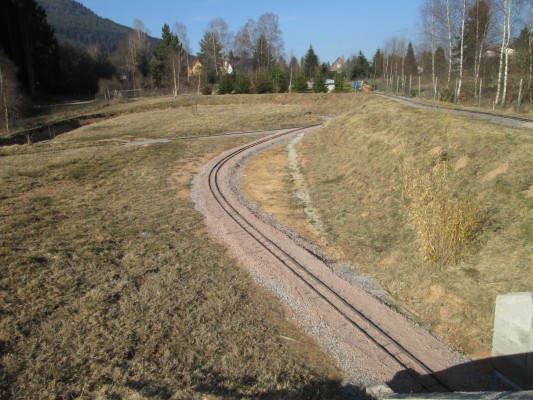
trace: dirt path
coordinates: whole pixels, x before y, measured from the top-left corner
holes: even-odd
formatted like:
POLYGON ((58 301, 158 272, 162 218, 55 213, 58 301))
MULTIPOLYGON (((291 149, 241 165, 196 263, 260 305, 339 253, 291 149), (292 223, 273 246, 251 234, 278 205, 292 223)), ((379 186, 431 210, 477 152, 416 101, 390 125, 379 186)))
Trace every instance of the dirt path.
POLYGON ((488 372, 481 371, 476 364, 450 349, 426 330, 410 321, 355 284, 343 280, 332 271, 330 267, 308 250, 308 246, 295 235, 287 233, 286 229, 279 229, 276 223, 250 206, 240 192, 239 172, 250 157, 273 145, 293 139, 303 131, 297 131, 281 138, 277 138, 245 150, 220 164, 232 151, 225 152, 205 165, 195 180, 193 197, 198 207, 205 215, 207 225, 226 245, 259 284, 270 289, 292 312, 294 318, 330 352, 344 372, 346 383, 360 387, 385 382, 397 392, 442 391, 446 388, 457 391, 469 391, 502 389, 501 384, 488 372), (229 215, 221 205, 226 201, 246 222, 236 223, 241 219, 229 215), (240 225, 252 224, 255 237, 261 236, 260 243, 240 225), (295 272, 287 267, 293 263, 302 266, 303 271, 295 272), (212 191, 213 185, 217 185, 220 192, 212 191), (218 175, 213 174, 219 168, 218 175))
POLYGON ((533 129, 533 121, 529 119, 525 118, 508 115, 499 115, 480 110, 473 110, 453 108, 444 107, 419 101, 415 99, 411 99, 395 95, 377 93, 373 95, 383 97, 397 102, 401 104, 421 109, 429 109, 445 113, 461 116, 478 118, 493 123, 508 126, 514 128, 518 128, 533 129))

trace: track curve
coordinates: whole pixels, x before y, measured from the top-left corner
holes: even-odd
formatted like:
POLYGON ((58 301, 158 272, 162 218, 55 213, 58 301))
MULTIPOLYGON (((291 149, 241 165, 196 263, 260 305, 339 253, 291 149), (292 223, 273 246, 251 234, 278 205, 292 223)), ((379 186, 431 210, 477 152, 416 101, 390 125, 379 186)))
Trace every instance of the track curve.
POLYGON ((272 225, 267 223, 243 202, 240 194, 238 178, 242 165, 250 155, 287 140, 302 132, 309 132, 317 127, 309 127, 280 131, 266 138, 260 139, 221 154, 206 165, 196 179, 195 190, 199 199, 199 206, 206 217, 207 224, 226 244, 253 276, 256 281, 272 290, 293 312, 294 317, 334 356, 345 373, 347 381, 358 386, 386 382, 397 392, 423 392, 468 391, 484 389, 496 389, 496 385, 490 376, 483 376, 467 359, 450 349, 426 330, 408 320, 362 289, 339 278, 322 260, 272 225))

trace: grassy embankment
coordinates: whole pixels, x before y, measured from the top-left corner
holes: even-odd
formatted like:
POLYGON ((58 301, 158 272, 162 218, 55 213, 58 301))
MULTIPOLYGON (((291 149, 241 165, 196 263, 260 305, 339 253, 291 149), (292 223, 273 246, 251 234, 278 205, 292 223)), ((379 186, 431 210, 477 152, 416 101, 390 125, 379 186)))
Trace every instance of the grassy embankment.
POLYGON ((321 96, 227 96, 208 99, 214 105, 200 105, 197 114, 169 99, 135 102, 133 106, 153 111, 130 113, 74 131, 42 144, 0 148, 0 312, 0 398, 225 398, 334 397, 339 384, 339 372, 313 341, 299 331, 271 295, 260 289, 208 233, 190 198, 190 182, 200 165, 223 150, 253 139, 245 137, 179 141, 140 146, 120 146, 122 142, 231 131, 268 129, 314 123, 332 104, 321 96))
MULTIPOLYGON (((312 112, 326 105, 320 100, 321 96, 311 95, 264 95, 259 96, 239 95, 229 96, 202 96, 186 95, 174 97, 170 96, 133 99, 128 101, 105 101, 99 100, 81 104, 44 106, 35 109, 33 115, 16 121, 15 126, 10 132, 6 132, 4 126, 0 126, 0 138, 7 137, 15 134, 19 131, 47 125, 56 122, 72 119, 87 118, 90 124, 93 116, 108 118, 129 114, 153 111, 162 111, 170 109, 179 109, 190 111, 195 105, 199 107, 205 106, 246 105, 250 106, 275 104, 280 105, 298 105, 304 107, 304 111, 312 112)), ((223 123, 219 126, 215 126, 215 129, 220 130, 226 127, 227 123, 223 123)), ((87 123, 81 120, 82 125, 87 123)))
MULTIPOLYGON (((457 117, 441 113, 410 108, 379 98, 359 96, 357 105, 347 112, 340 112, 339 116, 317 131, 305 137, 298 147, 300 166, 308 184, 313 204, 319 211, 324 229, 321 240, 326 243, 325 252, 337 262, 350 261, 357 272, 373 276, 397 299, 398 304, 447 340, 454 347, 472 355, 482 357, 490 354, 494 303, 496 295, 511 292, 533 290, 533 135, 530 130, 519 130, 491 124, 472 118, 457 117), (437 166, 447 165, 450 200, 468 197, 474 199, 479 208, 478 221, 480 229, 465 248, 458 263, 436 264, 429 262, 420 251, 420 239, 413 216, 416 212, 405 191, 405 182, 416 178, 406 171, 418 170, 418 176, 427 177, 437 166)), ((279 157, 286 148, 278 147, 251 163, 247 169, 247 178, 253 178, 254 170, 260 170, 265 163, 278 175, 284 191, 268 193, 270 206, 263 200, 265 195, 253 195, 254 199, 282 219, 287 224, 313 240, 313 235, 300 228, 305 217, 293 195, 291 178, 286 157, 279 157), (277 212, 282 207, 293 212, 277 212)))

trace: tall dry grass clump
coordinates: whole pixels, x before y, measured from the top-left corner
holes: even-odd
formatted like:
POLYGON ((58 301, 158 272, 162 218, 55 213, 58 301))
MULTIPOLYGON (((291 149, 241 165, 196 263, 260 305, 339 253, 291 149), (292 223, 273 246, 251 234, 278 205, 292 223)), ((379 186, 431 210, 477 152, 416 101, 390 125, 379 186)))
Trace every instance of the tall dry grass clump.
POLYGON ((410 163, 403 166, 403 190, 406 197, 409 217, 417 232, 423 257, 433 264, 440 266, 456 264, 460 261, 466 249, 474 244, 481 230, 481 221, 480 204, 478 199, 473 193, 454 193, 452 186, 453 178, 450 168, 445 161, 439 160, 427 173, 410 163))

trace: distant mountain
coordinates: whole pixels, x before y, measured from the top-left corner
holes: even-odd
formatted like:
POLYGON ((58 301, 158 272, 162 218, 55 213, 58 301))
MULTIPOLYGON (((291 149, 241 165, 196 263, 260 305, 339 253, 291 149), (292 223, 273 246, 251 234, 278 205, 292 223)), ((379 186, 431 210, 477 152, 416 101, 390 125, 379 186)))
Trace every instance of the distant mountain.
MULTIPOLYGON (((102 50, 110 53, 115 51, 119 43, 125 39, 131 28, 116 23, 109 19, 100 17, 92 11, 81 4, 73 0, 36 0, 38 4, 44 8, 48 17, 48 23, 55 29, 57 40, 87 47, 94 44, 98 44, 102 50)), ((153 39, 156 43, 158 39, 153 39)))

